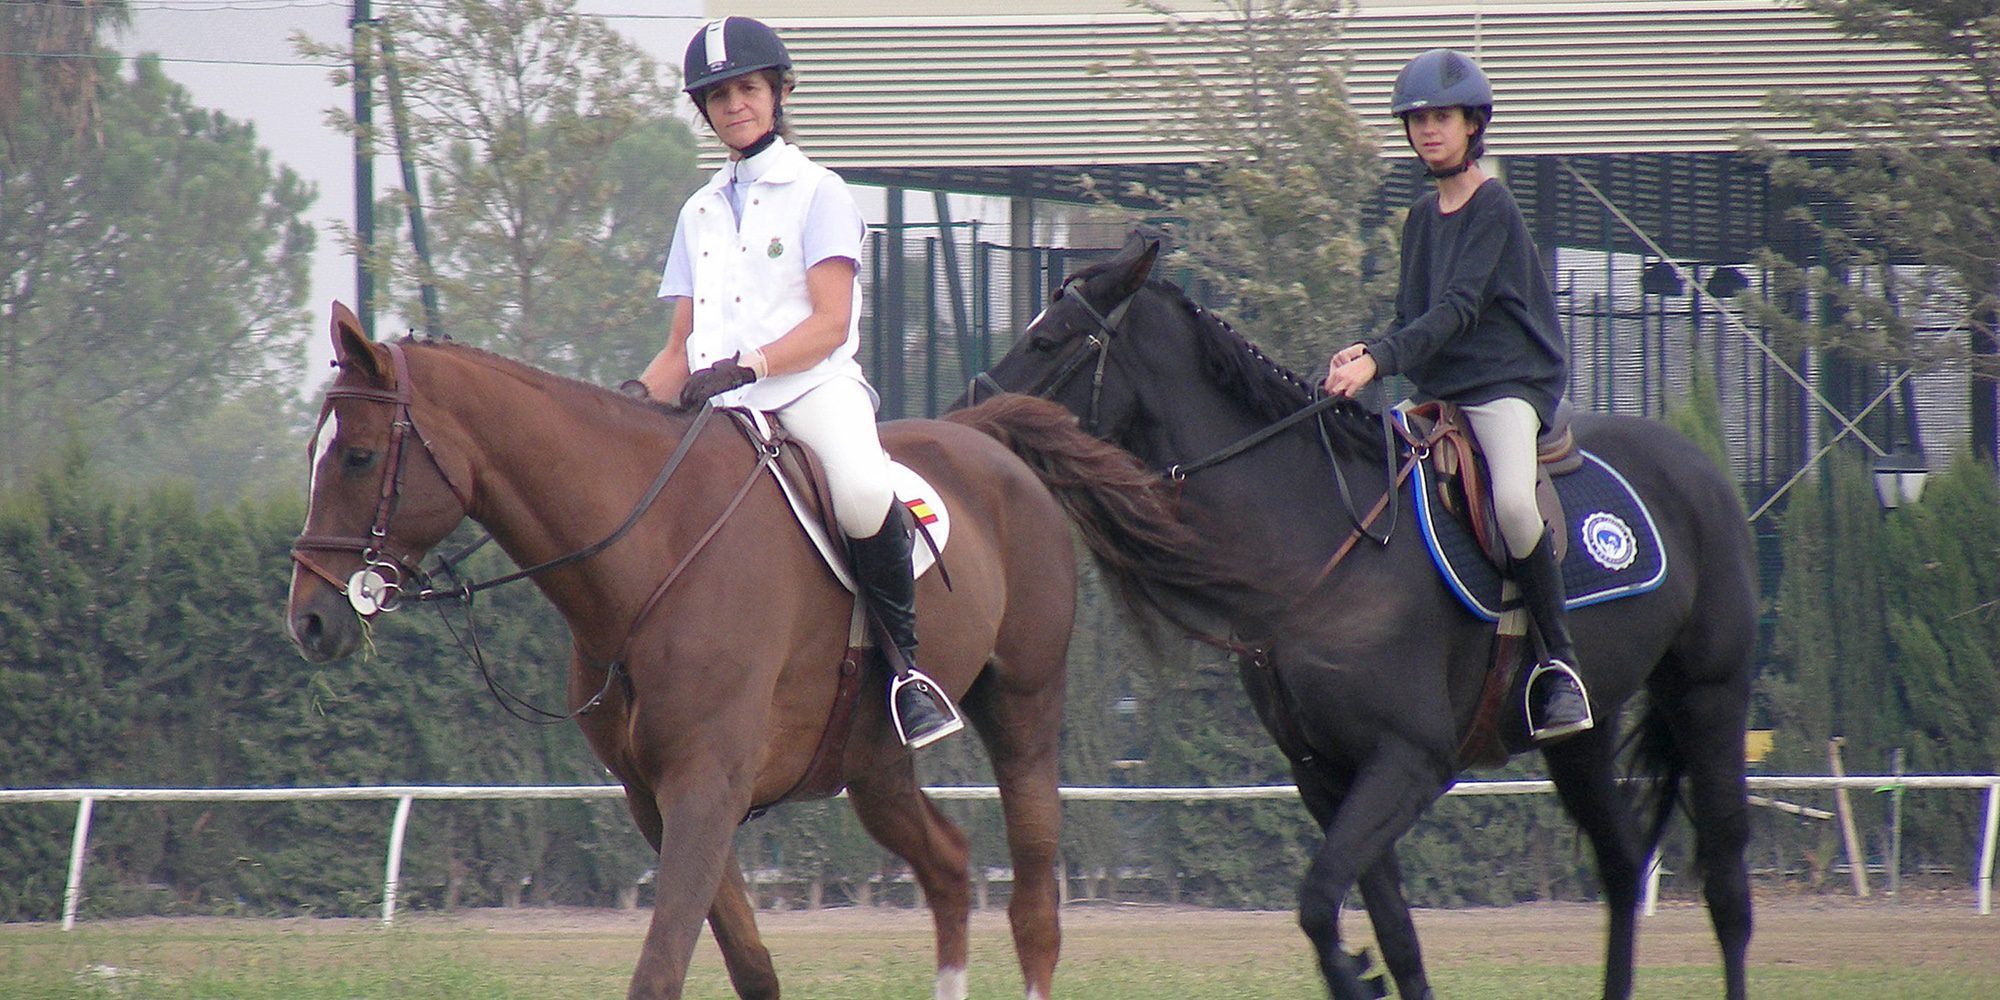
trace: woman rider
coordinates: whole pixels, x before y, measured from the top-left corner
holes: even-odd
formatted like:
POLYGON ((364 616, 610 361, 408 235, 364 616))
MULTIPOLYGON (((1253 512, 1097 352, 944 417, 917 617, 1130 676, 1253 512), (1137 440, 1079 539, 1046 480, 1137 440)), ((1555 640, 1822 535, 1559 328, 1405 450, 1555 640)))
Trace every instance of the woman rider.
POLYGON ((861 295, 857 272, 865 224, 844 182, 787 141, 783 102, 796 83, 788 51, 770 27, 749 17, 728 17, 709 22, 690 42, 684 60, 685 89, 714 133, 730 149, 728 163, 681 208, 659 295, 672 305, 672 326, 665 346, 640 377, 650 395, 691 409, 708 403, 770 411, 788 434, 809 446, 823 463, 840 529, 848 537, 859 589, 903 659, 890 690, 891 715, 906 746, 923 747, 962 728, 961 718, 941 688, 915 668, 915 588, 911 560, 914 522, 894 495, 874 419, 878 400, 857 363, 861 295))
POLYGON ((1529 731, 1539 741, 1590 729, 1594 724, 1566 624, 1562 572, 1534 496, 1539 431, 1551 421, 1568 377, 1553 296, 1525 221, 1505 185, 1484 175, 1478 163, 1494 100, 1489 80, 1471 59, 1453 50, 1434 49, 1411 59, 1394 82, 1391 109, 1436 186, 1413 206, 1404 225, 1395 324, 1389 333, 1350 345, 1333 355, 1323 387, 1331 395, 1350 396, 1378 377, 1401 373, 1413 383, 1417 398, 1456 402, 1468 417, 1487 462, 1495 511, 1524 603, 1538 626, 1548 658, 1530 674, 1527 696, 1529 731))

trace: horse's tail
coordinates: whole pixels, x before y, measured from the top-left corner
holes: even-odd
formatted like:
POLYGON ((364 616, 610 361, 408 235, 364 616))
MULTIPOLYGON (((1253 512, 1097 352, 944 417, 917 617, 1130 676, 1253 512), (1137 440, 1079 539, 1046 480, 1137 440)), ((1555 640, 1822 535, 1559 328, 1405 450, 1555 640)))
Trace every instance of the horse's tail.
POLYGON ((1641 853, 1649 858, 1656 851, 1677 808, 1686 806, 1682 794, 1687 765, 1684 755, 1670 732, 1667 702, 1649 695, 1637 725, 1627 734, 1625 777, 1629 788, 1633 789, 1637 817, 1641 823, 1641 853))
POLYGON ((1185 520, 1176 486, 1128 453, 1081 430, 1073 413, 1058 404, 1019 394, 1002 394, 974 407, 948 412, 942 419, 969 426, 999 440, 1027 464, 1055 496, 1122 598, 1135 609, 1151 612, 1184 629, 1200 633, 1210 627, 1192 621, 1194 608, 1227 606, 1252 612, 1253 618, 1276 602, 1257 582, 1232 568, 1214 544, 1185 520))

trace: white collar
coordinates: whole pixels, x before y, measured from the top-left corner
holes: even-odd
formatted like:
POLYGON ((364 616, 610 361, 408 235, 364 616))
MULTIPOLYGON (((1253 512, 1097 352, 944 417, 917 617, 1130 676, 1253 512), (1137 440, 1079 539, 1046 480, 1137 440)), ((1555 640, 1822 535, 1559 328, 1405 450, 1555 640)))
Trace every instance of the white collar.
POLYGON ((732 179, 737 183, 748 185, 764 179, 781 163, 788 158, 786 150, 790 149, 782 137, 774 136, 769 145, 752 156, 730 161, 732 179))

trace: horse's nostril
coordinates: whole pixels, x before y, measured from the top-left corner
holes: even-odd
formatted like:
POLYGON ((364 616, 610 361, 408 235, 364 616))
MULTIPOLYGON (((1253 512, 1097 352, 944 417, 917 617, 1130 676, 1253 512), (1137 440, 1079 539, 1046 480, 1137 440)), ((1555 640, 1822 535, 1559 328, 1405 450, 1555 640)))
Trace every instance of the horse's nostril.
POLYGON ((293 621, 293 637, 299 645, 309 647, 317 646, 324 633, 324 622, 318 613, 307 612, 296 616, 293 621))

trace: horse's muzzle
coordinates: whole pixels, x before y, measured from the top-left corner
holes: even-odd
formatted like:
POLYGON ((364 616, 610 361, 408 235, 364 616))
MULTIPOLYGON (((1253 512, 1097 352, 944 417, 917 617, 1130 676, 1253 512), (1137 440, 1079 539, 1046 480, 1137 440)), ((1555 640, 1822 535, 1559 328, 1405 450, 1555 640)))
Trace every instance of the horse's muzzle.
POLYGON ((288 608, 287 623, 290 636, 307 662, 320 663, 341 659, 355 652, 360 646, 362 634, 359 618, 344 596, 316 578, 311 578, 301 593, 300 582, 295 579, 292 598, 288 608))

